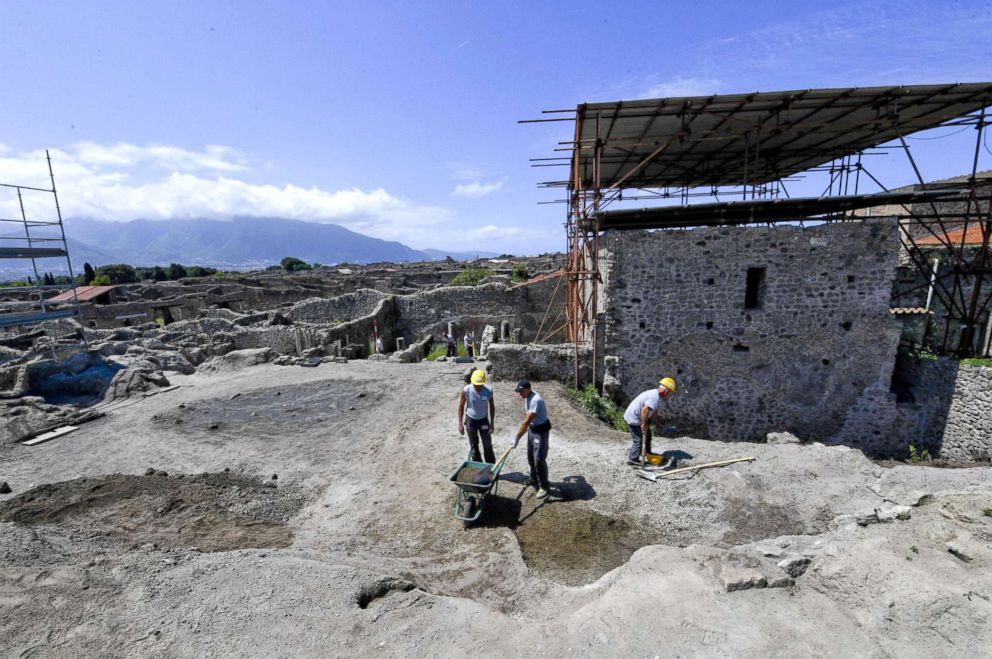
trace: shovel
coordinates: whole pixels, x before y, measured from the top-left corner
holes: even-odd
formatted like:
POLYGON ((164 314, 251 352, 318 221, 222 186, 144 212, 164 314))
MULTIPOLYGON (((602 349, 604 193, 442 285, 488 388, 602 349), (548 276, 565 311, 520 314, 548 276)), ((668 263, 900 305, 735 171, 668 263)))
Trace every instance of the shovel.
POLYGON ((493 468, 495 467, 499 468, 506 459, 514 447, 511 445, 501 456, 497 462, 493 465, 489 465, 477 472, 473 478, 473 484, 479 486, 486 486, 493 481, 493 468))

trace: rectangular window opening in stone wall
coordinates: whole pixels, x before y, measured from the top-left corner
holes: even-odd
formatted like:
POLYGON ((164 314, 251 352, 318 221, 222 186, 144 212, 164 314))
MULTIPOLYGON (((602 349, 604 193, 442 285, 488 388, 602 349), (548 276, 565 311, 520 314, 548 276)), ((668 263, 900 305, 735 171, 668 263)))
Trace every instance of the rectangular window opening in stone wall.
POLYGON ((745 302, 744 305, 745 309, 759 309, 762 307, 766 284, 766 267, 753 267, 747 269, 745 302))

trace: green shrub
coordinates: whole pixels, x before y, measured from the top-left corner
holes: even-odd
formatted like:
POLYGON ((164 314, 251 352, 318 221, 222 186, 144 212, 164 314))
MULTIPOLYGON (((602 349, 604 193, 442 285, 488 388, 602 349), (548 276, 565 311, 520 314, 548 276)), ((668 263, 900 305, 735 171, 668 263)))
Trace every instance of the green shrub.
MULTIPOLYGON (((427 361, 436 361, 439 357, 443 357, 447 355, 447 347, 442 343, 435 343, 433 347, 426 357, 427 361)), ((456 357, 467 357, 467 349, 460 343, 456 345, 456 357)))
POLYGON ((105 274, 102 274, 95 276, 91 282, 91 285, 96 286, 100 286, 111 285, 111 280, 109 276, 105 274))
POLYGON ((960 361, 960 365, 975 366, 992 366, 992 358, 965 358, 960 361))
POLYGON ((520 283, 525 282, 530 278, 523 264, 516 264, 513 269, 511 279, 514 283, 520 283))
POLYGON ((589 384, 582 389, 569 388, 569 393, 581 406, 589 414, 618 430, 627 431, 628 425, 623 417, 623 411, 610 399, 598 393, 594 385, 589 384))
POLYGON ((908 462, 912 464, 917 464, 921 462, 927 462, 931 461, 931 457, 927 449, 918 450, 914 445, 910 444, 908 448, 909 457, 908 458, 908 462))
POLYGON ((489 268, 468 268, 457 274, 449 283, 450 286, 476 286, 483 279, 491 276, 495 273, 489 268))

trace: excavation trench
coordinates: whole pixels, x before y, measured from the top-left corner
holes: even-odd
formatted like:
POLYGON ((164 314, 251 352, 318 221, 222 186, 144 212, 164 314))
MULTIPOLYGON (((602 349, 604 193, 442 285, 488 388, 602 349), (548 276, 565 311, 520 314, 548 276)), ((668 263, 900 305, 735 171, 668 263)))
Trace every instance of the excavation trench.
POLYGON ((0 504, 0 520, 28 526, 57 526, 84 533, 102 535, 131 546, 151 545, 157 548, 181 548, 196 547, 204 551, 224 551, 246 548, 277 548, 290 546, 293 536, 286 522, 306 502, 303 493, 293 488, 280 489, 265 485, 262 480, 228 473, 188 475, 166 475, 160 472, 144 476, 118 474, 47 484, 34 488, 0 504))

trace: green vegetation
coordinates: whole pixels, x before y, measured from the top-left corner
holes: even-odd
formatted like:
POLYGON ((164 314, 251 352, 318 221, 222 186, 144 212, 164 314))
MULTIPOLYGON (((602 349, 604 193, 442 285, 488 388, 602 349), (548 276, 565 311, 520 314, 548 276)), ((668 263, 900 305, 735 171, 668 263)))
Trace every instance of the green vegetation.
POLYGON ((93 285, 99 285, 135 283, 139 282, 140 280, 137 270, 132 266, 125 264, 111 264, 96 268, 96 276, 91 283, 93 285), (106 280, 108 284, 102 284, 97 282, 98 278, 102 281, 106 280))
POLYGON ((986 508, 982 510, 983 514, 983 515, 988 517, 992 517, 992 508, 986 508))
POLYGON ((594 385, 590 384, 580 390, 573 388, 568 389, 569 393, 588 413, 618 430, 627 431, 629 426, 623 418, 623 411, 610 399, 598 393, 594 385))
POLYGON ((1 286, 6 288, 11 287, 9 288, 22 287, 27 287, 31 285, 27 281, 19 280, 13 280, 9 281, 2 282, 1 286))
POLYGON ((988 357, 984 358, 966 358, 961 360, 960 363, 961 365, 972 366, 992 366, 992 358, 988 357))
POLYGON ((906 521, 910 519, 911 519, 911 514, 908 512, 903 511, 905 512, 900 512, 896 514, 896 519, 900 521, 906 521))
POLYGON ((113 283, 109 276, 104 274, 96 275, 92 281, 91 280, 91 285, 96 286, 103 286, 110 285, 113 283))
POLYGON ((909 457, 908 458, 908 462, 912 464, 917 464, 923 462, 928 462, 932 459, 927 449, 918 450, 914 445, 910 444, 908 448, 909 457))
POLYGON ((283 269, 288 272, 295 272, 311 270, 312 266, 297 258, 288 256, 281 260, 280 264, 283 269))
POLYGON ((526 281, 530 278, 523 264, 516 264, 513 269, 511 279, 514 283, 521 283, 526 281))
MULTIPOLYGON (((447 348, 443 342, 435 342, 431 350, 426 357, 426 360, 431 361, 436 361, 438 358, 447 356, 447 348)), ((456 357, 467 357, 467 349, 459 342, 456 346, 456 357)))
POLYGON ((448 284, 452 286, 476 286, 481 280, 486 278, 495 274, 490 268, 468 268, 457 274, 448 284))

